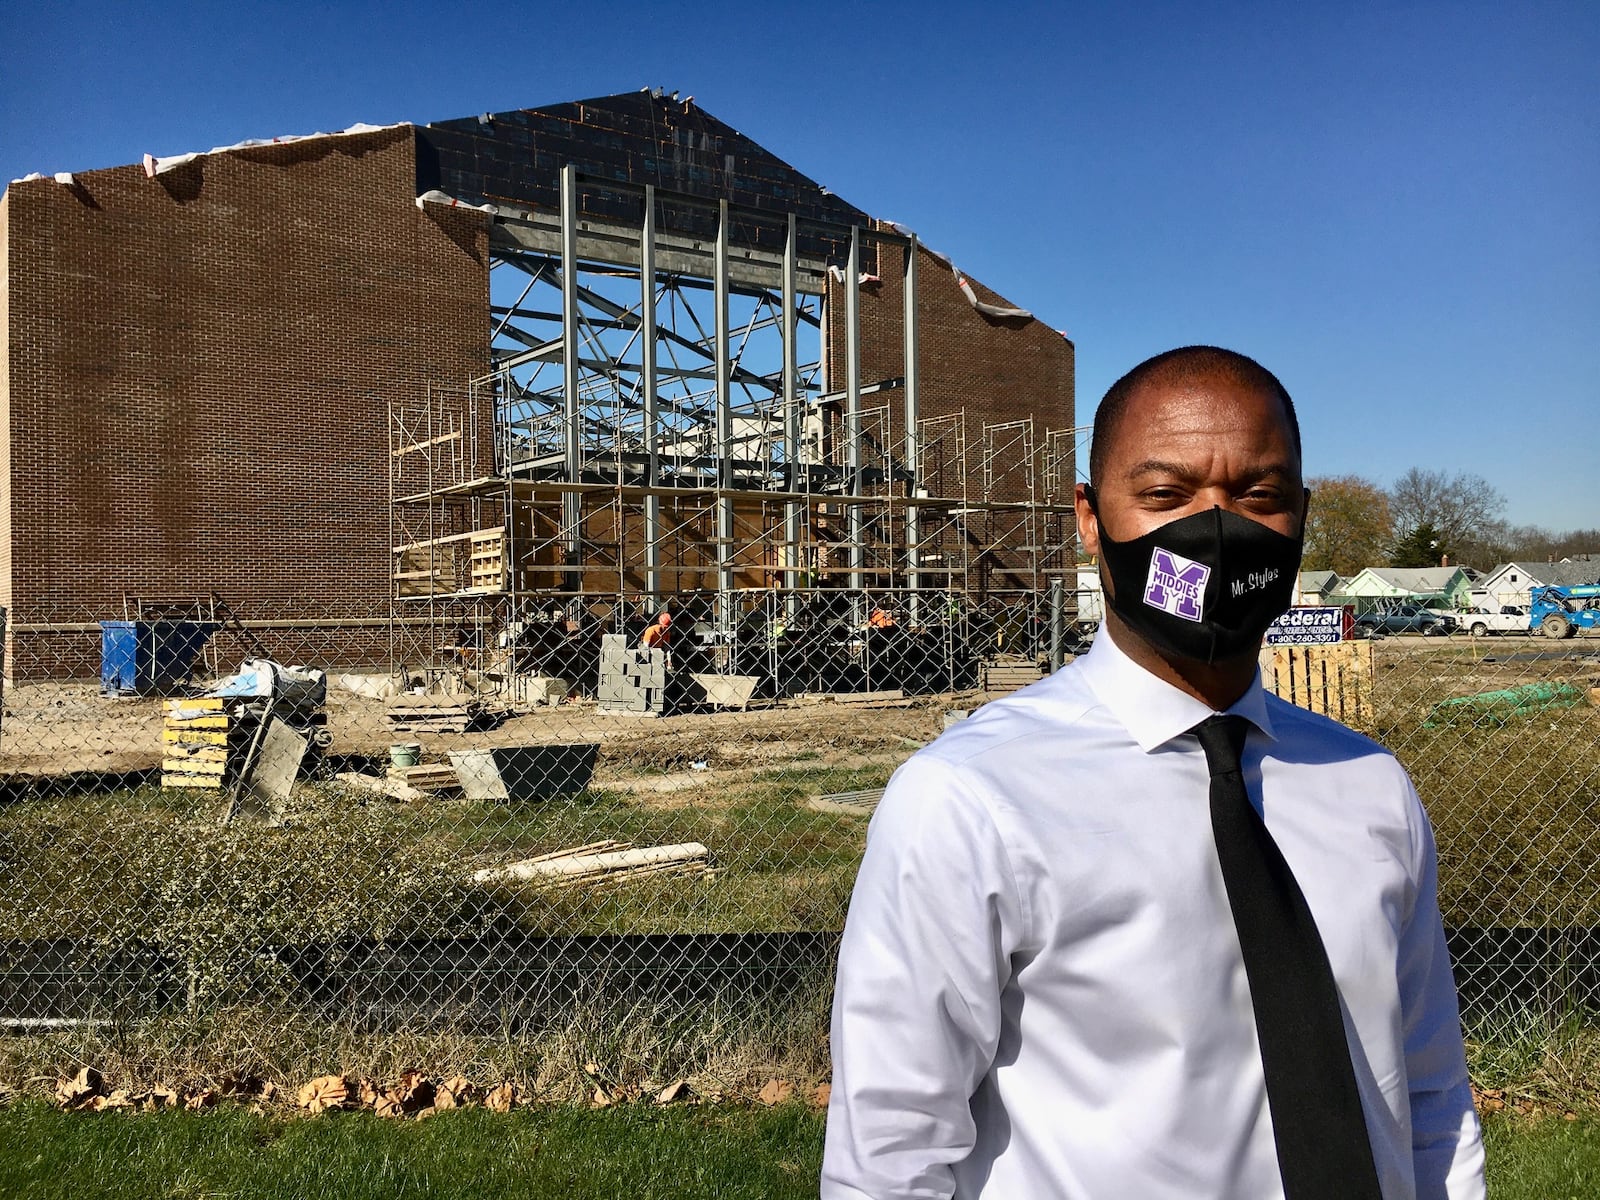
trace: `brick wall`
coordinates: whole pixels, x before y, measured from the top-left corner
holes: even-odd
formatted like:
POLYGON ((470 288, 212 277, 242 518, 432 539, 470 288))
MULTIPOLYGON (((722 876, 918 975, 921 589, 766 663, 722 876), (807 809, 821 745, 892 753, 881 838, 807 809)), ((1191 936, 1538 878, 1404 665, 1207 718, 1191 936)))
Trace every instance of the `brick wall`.
POLYGON ((2 434, 10 427, 11 364, 10 301, 11 296, 9 231, 11 199, 9 191, 0 195, 0 605, 8 609, 12 606, 11 585, 11 524, 10 439, 2 434))
POLYGON ((11 185, 0 207, 6 283, 0 329, 10 342, 0 394, 11 469, 0 508, 11 521, 9 599, 16 619, 34 623, 121 616, 123 595, 180 596, 216 591, 253 614, 313 617, 389 597, 388 402, 421 402, 430 384, 459 388, 488 366, 486 216, 475 211, 416 207, 414 137, 410 126, 209 155, 151 179, 138 165, 80 174, 75 188, 44 180, 11 185))

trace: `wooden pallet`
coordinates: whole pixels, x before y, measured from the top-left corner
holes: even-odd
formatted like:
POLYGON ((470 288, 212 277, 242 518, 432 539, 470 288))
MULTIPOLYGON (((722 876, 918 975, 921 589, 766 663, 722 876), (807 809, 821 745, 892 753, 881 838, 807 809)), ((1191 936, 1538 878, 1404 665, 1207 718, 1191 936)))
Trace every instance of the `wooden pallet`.
POLYGON ((409 767, 391 766, 386 773, 388 779, 422 791, 442 791, 459 790, 461 786, 459 777, 454 766, 448 763, 436 764, 421 764, 409 767))

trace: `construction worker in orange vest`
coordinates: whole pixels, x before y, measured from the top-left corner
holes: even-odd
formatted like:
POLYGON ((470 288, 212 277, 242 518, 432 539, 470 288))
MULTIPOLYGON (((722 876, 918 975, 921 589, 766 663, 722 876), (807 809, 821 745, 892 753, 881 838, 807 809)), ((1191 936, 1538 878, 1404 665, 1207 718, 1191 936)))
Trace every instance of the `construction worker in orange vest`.
POLYGON ((646 628, 640 640, 640 647, 645 649, 654 648, 666 649, 670 641, 671 633, 671 620, 670 613, 664 611, 659 614, 654 623, 646 628))

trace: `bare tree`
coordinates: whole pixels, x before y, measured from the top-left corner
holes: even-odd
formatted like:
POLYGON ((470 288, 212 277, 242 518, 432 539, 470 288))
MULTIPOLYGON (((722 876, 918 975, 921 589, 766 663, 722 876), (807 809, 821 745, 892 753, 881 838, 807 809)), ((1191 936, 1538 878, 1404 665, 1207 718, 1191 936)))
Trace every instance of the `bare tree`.
POLYGON ((1396 535, 1403 538, 1425 523, 1437 530, 1440 547, 1444 552, 1459 556, 1465 550, 1487 551, 1502 528, 1498 518, 1505 505, 1504 496, 1481 476, 1468 473, 1456 473, 1412 467, 1399 477, 1389 492, 1390 510, 1396 535))

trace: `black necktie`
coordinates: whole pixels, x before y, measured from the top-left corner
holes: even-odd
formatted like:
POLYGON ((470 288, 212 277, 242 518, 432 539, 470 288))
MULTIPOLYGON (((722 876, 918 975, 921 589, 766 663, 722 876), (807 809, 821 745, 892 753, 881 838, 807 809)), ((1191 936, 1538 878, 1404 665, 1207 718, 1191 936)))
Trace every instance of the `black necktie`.
POLYGON ((1193 729, 1204 749, 1210 774, 1210 806, 1215 845, 1241 947, 1252 1001, 1281 1175, 1287 1200, 1382 1200, 1346 1038, 1336 986, 1323 944, 1303 895, 1284 858, 1248 798, 1240 761, 1249 723, 1240 716, 1212 716, 1193 729))

